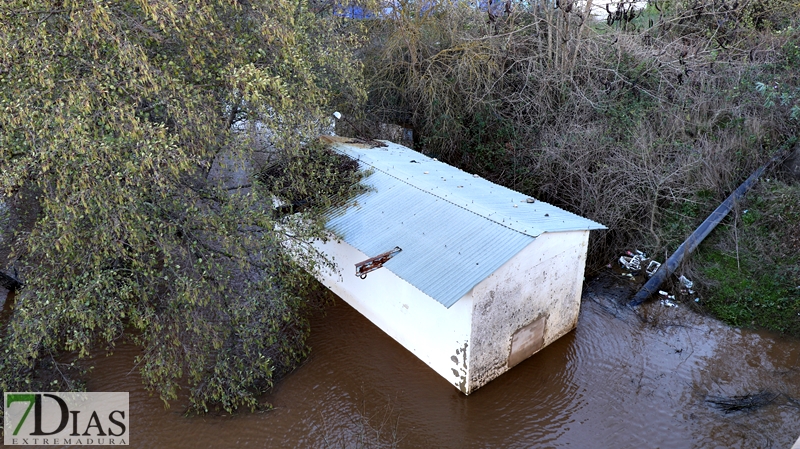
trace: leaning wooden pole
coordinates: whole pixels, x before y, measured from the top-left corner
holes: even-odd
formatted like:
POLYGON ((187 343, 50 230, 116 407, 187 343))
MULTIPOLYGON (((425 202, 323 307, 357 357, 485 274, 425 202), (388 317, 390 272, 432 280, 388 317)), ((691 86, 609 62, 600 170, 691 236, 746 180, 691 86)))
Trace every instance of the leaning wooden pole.
POLYGON ((655 293, 661 285, 677 268, 686 256, 696 249, 697 247, 722 220, 730 211, 736 202, 740 200, 750 189, 768 167, 788 157, 788 151, 783 151, 759 168, 748 178, 710 214, 708 218, 698 227, 660 267, 634 297, 629 303, 631 307, 639 305, 655 293))

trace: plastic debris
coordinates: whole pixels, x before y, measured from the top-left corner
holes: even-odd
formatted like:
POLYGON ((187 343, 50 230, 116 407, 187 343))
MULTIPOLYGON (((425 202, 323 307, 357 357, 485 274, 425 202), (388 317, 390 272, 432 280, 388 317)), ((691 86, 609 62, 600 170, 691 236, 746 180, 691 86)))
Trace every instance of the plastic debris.
POLYGON ((619 261, 621 266, 630 271, 643 271, 648 277, 652 277, 657 272, 661 266, 661 263, 651 259, 643 251, 635 250, 634 252, 626 251, 625 255, 620 256, 619 261))
MULTIPOLYGON (((652 277, 657 272, 661 266, 661 263, 650 259, 647 254, 638 250, 632 251, 626 251, 624 255, 620 256, 619 261, 620 265, 629 272, 627 273, 622 273, 622 276, 629 277, 631 281, 635 281, 638 274, 644 272, 648 277, 652 277), (633 274, 630 272, 636 272, 633 274)), ((663 296, 668 296, 668 293, 662 291, 663 296)), ((674 296, 670 298, 674 300, 674 296)), ((611 266, 609 263, 609 269, 611 266)))
POLYGON ((660 293, 658 294, 664 297, 660 301, 661 305, 668 307, 678 307, 678 304, 674 302, 675 298, 675 296, 673 295, 669 295, 669 293, 665 291, 661 290, 657 293, 660 293))
POLYGON ((698 297, 694 299, 694 302, 699 303, 700 299, 699 297, 698 297))
POLYGON ((619 261, 620 264, 624 267, 630 270, 637 269, 639 268, 637 261, 634 261, 633 258, 625 256, 620 256, 619 261))
POLYGON ((692 288, 694 284, 693 281, 690 280, 684 276, 680 276, 679 281, 681 285, 681 293, 684 294, 693 295, 696 293, 695 292, 692 288))
POLYGON ((648 276, 648 277, 652 277, 655 273, 660 267, 661 265, 662 264, 654 260, 651 260, 647 266, 646 270, 645 271, 648 276))
POLYGON ((629 251, 626 252, 627 256, 624 255, 620 257, 619 261, 622 266, 629 270, 633 271, 637 271, 641 269, 642 264, 647 258, 646 254, 642 252, 637 250, 635 254, 629 251))

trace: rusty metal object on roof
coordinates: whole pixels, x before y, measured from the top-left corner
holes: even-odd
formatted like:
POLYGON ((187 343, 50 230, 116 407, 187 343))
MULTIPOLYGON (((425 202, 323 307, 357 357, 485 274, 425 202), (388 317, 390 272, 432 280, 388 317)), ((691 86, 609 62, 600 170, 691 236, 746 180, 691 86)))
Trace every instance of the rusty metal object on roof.
POLYGON ((362 279, 365 279, 368 273, 380 268, 390 259, 402 250, 401 248, 396 246, 395 248, 389 251, 382 253, 377 256, 355 264, 356 270, 356 276, 358 276, 362 279))
POLYGON ((324 142, 330 144, 346 144, 361 149, 372 149, 380 147, 387 147, 387 144, 378 140, 367 138, 356 137, 330 136, 324 135, 319 138, 324 142))
POLYGON ((545 232, 565 232, 605 229, 602 225, 570 213, 538 199, 533 204, 519 203, 526 195, 489 182, 405 147, 389 142, 386 149, 370 149, 365 145, 345 143, 351 138, 325 135, 335 150, 356 160, 368 174, 361 182, 368 189, 343 206, 326 212, 327 227, 346 242, 369 257, 399 245, 407 254, 391 259, 384 267, 446 307, 451 307, 475 286, 545 232), (516 203, 519 208, 507 207, 516 203))
POLYGON ((372 148, 387 147, 388 145, 382 142, 373 139, 367 138, 353 138, 353 140, 348 141, 344 143, 357 144, 361 144, 368 145, 372 148))

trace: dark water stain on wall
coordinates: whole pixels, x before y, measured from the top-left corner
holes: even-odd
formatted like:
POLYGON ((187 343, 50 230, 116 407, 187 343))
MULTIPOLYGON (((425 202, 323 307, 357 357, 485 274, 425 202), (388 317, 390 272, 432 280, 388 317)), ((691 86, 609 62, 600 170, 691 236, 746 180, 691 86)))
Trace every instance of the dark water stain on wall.
POLYGON ((800 342, 771 334, 733 329, 680 307, 668 308, 656 303, 647 304, 637 313, 619 304, 631 293, 609 281, 595 282, 585 291, 578 328, 467 397, 342 301, 313 320, 310 360, 282 381, 266 399, 276 407, 268 413, 185 417, 178 403, 168 409, 142 389, 139 376, 132 369, 136 348, 121 346, 112 357, 98 356, 96 369, 87 386, 94 391, 131 391, 131 447, 203 448, 240 446, 269 447, 381 447, 385 446, 461 448, 479 447, 674 448, 787 448, 800 436, 800 410, 786 398, 800 398, 800 342), (705 403, 706 395, 734 395, 765 390, 781 393, 781 399, 753 412, 724 414, 705 403))

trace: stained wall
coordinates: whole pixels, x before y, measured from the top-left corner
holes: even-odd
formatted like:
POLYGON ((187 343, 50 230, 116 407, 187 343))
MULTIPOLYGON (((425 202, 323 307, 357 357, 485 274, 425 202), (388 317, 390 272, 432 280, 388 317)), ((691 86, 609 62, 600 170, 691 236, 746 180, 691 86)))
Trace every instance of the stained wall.
POLYGON ((543 233, 533 242, 483 281, 472 289, 473 318, 471 324, 470 379, 467 394, 480 387, 575 328, 578 318, 589 231, 575 231, 571 232, 543 233))
POLYGON ((468 293, 448 309, 384 267, 369 273, 365 280, 355 276, 355 264, 370 258, 346 242, 327 241, 327 243, 317 242, 315 246, 333 259, 338 266, 338 272, 324 271, 317 276, 322 283, 404 347, 410 351, 453 385, 466 393, 469 376, 468 370, 469 336, 471 331, 472 297, 468 293))

